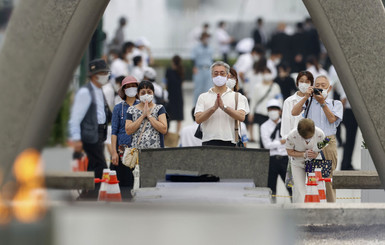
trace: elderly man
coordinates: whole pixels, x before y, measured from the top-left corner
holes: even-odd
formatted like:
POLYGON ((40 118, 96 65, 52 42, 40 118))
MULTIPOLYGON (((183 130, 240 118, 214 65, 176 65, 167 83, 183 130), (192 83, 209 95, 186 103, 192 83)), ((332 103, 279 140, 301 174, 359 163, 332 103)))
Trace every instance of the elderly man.
MULTIPOLYGON (((309 118, 313 120, 316 126, 320 128, 330 140, 329 144, 323 150, 326 160, 332 160, 332 169, 330 177, 332 177, 333 171, 335 170, 337 163, 337 147, 335 135, 338 127, 343 117, 343 106, 341 102, 337 100, 327 99, 328 95, 332 88, 328 79, 326 76, 321 75, 316 78, 314 87, 310 86, 307 90, 304 97, 292 108, 292 115, 296 116, 300 114, 302 110, 305 110, 304 115, 305 118, 309 118)), ((326 197, 328 202, 335 202, 336 198, 336 194, 335 189, 332 188, 332 184, 330 182, 326 184, 326 197)))
POLYGON ((319 155, 319 150, 316 144, 324 139, 324 134, 320 128, 314 126, 314 122, 310 119, 301 119, 298 124, 296 129, 292 130, 287 137, 285 145, 287 152, 291 159, 292 171, 294 183, 293 190, 293 203, 303 203, 305 199, 305 183, 306 179, 305 166, 305 160, 315 159, 319 155))
POLYGON ((203 134, 202 145, 234 146, 235 146, 235 120, 244 121, 245 115, 249 113, 249 107, 245 100, 238 99, 237 107, 235 110, 236 96, 236 92, 232 91, 226 84, 230 69, 229 65, 221 61, 217 61, 211 65, 210 70, 214 87, 210 88, 208 92, 201 94, 198 99, 196 106, 195 113, 196 122, 201 125, 201 129, 203 134))
MULTIPOLYGON (((89 62, 89 76, 90 82, 78 90, 73 103, 69 125, 70 136, 75 152, 82 152, 83 149, 89 158, 87 171, 94 171, 96 178, 101 178, 102 176, 103 169, 107 167, 104 155, 104 142, 107 136, 107 126, 111 119, 111 112, 102 91, 101 87, 107 83, 110 73, 110 71, 106 63, 102 58, 89 62)), ((97 187, 96 190, 81 197, 97 198, 97 187)))

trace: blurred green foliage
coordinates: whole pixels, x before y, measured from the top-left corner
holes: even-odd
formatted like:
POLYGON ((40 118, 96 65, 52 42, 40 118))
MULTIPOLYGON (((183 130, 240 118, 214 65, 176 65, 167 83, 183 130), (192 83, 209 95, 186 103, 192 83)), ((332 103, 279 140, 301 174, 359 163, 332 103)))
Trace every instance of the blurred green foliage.
POLYGON ((50 146, 55 146, 59 145, 62 146, 66 146, 67 142, 68 128, 68 123, 70 115, 70 111, 72 103, 72 91, 71 91, 67 93, 67 94, 58 114, 51 131, 51 134, 48 140, 47 145, 50 146))

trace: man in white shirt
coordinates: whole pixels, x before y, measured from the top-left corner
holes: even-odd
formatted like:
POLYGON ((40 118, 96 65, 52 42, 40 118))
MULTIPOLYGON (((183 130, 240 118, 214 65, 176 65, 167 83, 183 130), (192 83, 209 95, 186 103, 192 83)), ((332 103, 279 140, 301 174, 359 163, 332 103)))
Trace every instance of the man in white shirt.
POLYGON ((230 45, 233 41, 233 38, 229 35, 225 29, 226 24, 225 23, 224 21, 220 21, 218 25, 218 29, 216 31, 216 39, 218 43, 218 46, 219 50, 223 56, 223 60, 226 64, 227 62, 227 58, 228 54, 230 51, 230 45))
POLYGON ((202 145, 235 146, 235 120, 244 121, 245 115, 249 113, 249 109, 244 100, 238 100, 238 106, 236 111, 235 108, 235 92, 228 88, 226 84, 230 69, 229 65, 221 61, 217 61, 211 65, 210 70, 214 86, 207 92, 200 95, 197 102, 195 112, 196 122, 201 125, 201 129, 203 134, 202 145))
POLYGON ((116 50, 111 50, 109 56, 109 58, 111 66, 110 65, 111 71, 111 78, 115 78, 119 76, 128 76, 129 73, 128 68, 129 64, 120 56, 120 52, 116 50))
POLYGON ((260 46, 256 45, 249 53, 245 53, 239 56, 235 64, 234 63, 234 67, 238 74, 239 78, 241 82, 238 86, 242 88, 244 87, 244 83, 248 83, 246 75, 251 72, 253 69, 253 64, 258 61, 265 56, 264 49, 260 46))
POLYGON ((142 81, 144 77, 144 73, 143 64, 142 56, 135 56, 133 59, 134 67, 132 71, 131 75, 137 79, 137 81, 142 81))
POLYGON ((306 178, 305 167, 305 160, 309 160, 317 158, 319 154, 319 150, 316 144, 321 141, 326 137, 321 129, 315 126, 314 122, 310 119, 306 118, 307 119, 301 119, 298 124, 297 129, 292 130, 287 137, 286 142, 286 149, 289 156, 291 160, 291 166, 293 177, 294 182, 293 191, 293 203, 303 203, 305 198, 305 182, 306 178))
MULTIPOLYGON (((261 125, 260 132, 262 141, 265 148, 270 150, 269 172, 268 175, 268 186, 272 191, 272 195, 276 195, 276 188, 278 176, 285 182, 286 173, 288 161, 287 151, 285 145, 286 140, 280 136, 280 126, 281 122, 280 118, 282 110, 281 109, 281 101, 276 99, 272 99, 267 102, 267 106, 268 114, 269 119, 261 125)), ((292 195, 291 188, 287 188, 290 195, 292 195)))

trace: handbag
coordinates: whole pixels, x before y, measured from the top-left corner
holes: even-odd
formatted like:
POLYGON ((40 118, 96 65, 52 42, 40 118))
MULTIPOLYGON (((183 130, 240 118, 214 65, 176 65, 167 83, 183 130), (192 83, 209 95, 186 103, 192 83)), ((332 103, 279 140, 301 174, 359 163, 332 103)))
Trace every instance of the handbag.
MULTIPOLYGON (((132 169, 138 164, 139 152, 140 151, 136 148, 132 147, 126 147, 122 158, 122 164, 132 169)), ((138 146, 141 140, 142 136, 142 135, 149 121, 147 120, 144 125, 138 139, 138 146)), ((152 111, 151 109, 151 111, 150 114, 152 111)))
MULTIPOLYGON (((235 135, 236 147, 244 148, 245 147, 243 142, 242 141, 241 137, 239 137, 239 130, 240 132, 239 127, 240 129, 239 121, 237 120, 235 120, 235 135)), ((235 110, 237 110, 238 100, 239 93, 237 92, 236 91, 235 98, 235 110)))
POLYGON ((326 160, 322 150, 320 153, 322 157, 322 159, 318 159, 306 160, 305 163, 305 172, 310 173, 314 172, 314 169, 317 168, 321 168, 322 177, 325 178, 329 177, 331 172, 332 164, 332 160, 326 160))
POLYGON ((197 128, 195 133, 194 134, 195 137, 199 139, 202 139, 203 138, 203 134, 201 130, 201 124, 199 124, 197 128))

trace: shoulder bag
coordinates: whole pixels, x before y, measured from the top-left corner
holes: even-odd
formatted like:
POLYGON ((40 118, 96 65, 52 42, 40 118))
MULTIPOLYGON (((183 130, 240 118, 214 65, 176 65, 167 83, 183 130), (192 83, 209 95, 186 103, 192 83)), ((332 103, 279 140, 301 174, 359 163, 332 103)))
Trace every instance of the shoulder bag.
MULTIPOLYGON (((138 164, 139 152, 138 148, 132 147, 126 147, 122 158, 122 164, 132 169, 138 164)), ((141 131, 140 135, 138 139, 138 144, 136 145, 139 145, 144 131, 149 121, 148 118, 141 131)), ((150 113, 151 115, 152 110, 152 108, 150 113)))
MULTIPOLYGON (((244 147, 244 145, 242 141, 241 137, 239 137, 239 130, 240 132, 239 128, 240 124, 238 120, 235 120, 235 135, 236 147, 242 147, 240 148, 244 147)), ((238 102, 238 98, 239 94, 240 93, 236 92, 235 97, 235 110, 237 110, 238 102)))

